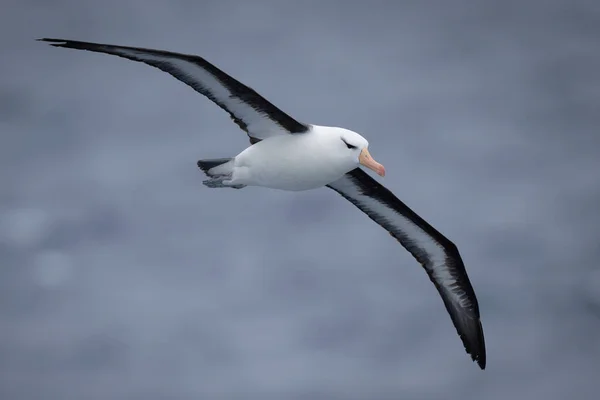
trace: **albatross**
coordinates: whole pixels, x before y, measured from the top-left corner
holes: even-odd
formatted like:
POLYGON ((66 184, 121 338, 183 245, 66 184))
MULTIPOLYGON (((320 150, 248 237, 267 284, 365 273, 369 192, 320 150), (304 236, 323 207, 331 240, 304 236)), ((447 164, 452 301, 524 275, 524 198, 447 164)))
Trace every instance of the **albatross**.
POLYGON ((361 168, 366 167, 381 176, 385 176, 385 168, 373 158, 369 151, 369 142, 360 134, 351 130, 332 126, 323 126, 301 122, 278 108, 254 90, 234 78, 200 56, 153 49, 48 38, 37 39, 53 46, 108 54, 143 63, 161 70, 188 85, 228 113, 233 121, 247 134, 250 145, 235 157, 198 160, 197 165, 207 177, 202 183, 209 188, 226 188, 241 189, 250 185, 292 191, 300 191, 326 187, 338 193, 383 228, 405 248, 422 266, 440 295, 466 351, 482 370, 486 367, 486 349, 477 298, 456 245, 417 214, 390 191, 361 168))

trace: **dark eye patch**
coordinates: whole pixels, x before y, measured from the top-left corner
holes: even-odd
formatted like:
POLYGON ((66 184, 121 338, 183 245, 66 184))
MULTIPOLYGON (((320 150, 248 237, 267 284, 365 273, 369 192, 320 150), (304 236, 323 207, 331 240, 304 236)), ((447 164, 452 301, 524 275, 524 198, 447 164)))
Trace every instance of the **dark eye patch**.
POLYGON ((348 149, 356 149, 357 147, 353 145, 350 144, 343 139, 341 139, 346 145, 348 149))

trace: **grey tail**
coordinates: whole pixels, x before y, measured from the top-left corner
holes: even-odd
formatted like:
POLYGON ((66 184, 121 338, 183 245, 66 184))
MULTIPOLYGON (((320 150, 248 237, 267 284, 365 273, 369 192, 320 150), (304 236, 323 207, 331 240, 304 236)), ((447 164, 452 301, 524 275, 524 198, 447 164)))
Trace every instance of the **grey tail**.
POLYGON ((212 159, 200 160, 197 162, 197 166, 208 176, 212 176, 215 174, 211 174, 210 175, 209 170, 213 168, 226 163, 233 159, 231 158, 221 158, 217 159, 212 159))
POLYGON ((229 188, 240 189, 245 187, 245 185, 237 184, 239 185, 231 185, 230 181, 232 174, 232 162, 233 158, 221 158, 217 159, 198 160, 197 164, 198 166, 210 179, 203 181, 204 185, 211 188, 229 188))
POLYGON ((204 181, 202 183, 206 186, 210 188, 226 188, 241 189, 245 187, 247 186, 239 184, 237 185, 232 185, 227 183, 228 179, 228 177, 224 177, 220 176, 222 177, 214 177, 204 181))

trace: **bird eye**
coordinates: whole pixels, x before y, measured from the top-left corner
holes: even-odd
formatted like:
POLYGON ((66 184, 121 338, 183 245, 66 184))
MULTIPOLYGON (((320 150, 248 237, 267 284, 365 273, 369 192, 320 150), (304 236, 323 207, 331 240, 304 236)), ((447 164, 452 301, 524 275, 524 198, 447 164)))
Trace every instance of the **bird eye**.
POLYGON ((343 139, 342 140, 346 145, 348 149, 356 149, 357 147, 353 145, 350 144, 343 139))

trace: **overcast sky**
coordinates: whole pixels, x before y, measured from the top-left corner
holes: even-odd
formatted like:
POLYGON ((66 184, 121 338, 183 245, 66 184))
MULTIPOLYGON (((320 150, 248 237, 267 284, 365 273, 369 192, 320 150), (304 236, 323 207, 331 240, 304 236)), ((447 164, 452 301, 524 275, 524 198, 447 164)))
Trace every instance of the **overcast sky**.
POLYGON ((600 388, 600 212, 600 4, 596 1, 278 1, 63 1, 3 0, 0 25, 0 398, 9 400, 56 399, 462 399, 596 399, 600 388), (195 165, 197 159, 234 156, 248 144, 245 134, 216 105, 161 71, 112 56, 54 48, 33 39, 55 37, 155 48, 202 55, 301 121, 356 129, 369 139, 371 154, 388 168, 383 184, 458 245, 479 299, 488 352, 488 368, 482 372, 467 356, 436 291, 418 263, 386 232, 329 189, 292 194, 268 189, 213 190, 200 185, 204 178, 195 165))

